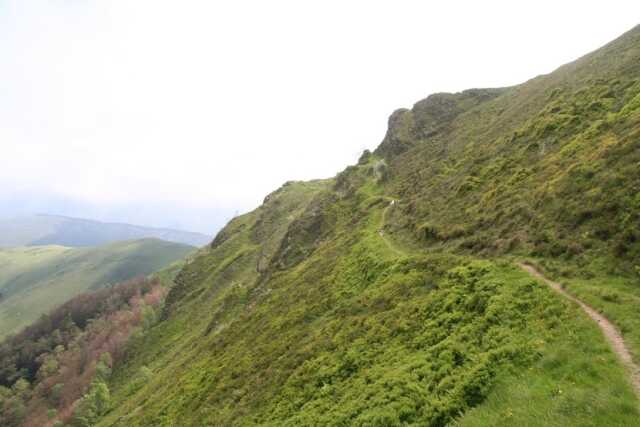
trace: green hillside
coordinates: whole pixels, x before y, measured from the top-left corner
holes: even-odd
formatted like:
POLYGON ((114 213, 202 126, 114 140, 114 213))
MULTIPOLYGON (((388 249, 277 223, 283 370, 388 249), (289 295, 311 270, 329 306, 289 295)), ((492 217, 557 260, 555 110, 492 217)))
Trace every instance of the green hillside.
POLYGON ((30 324, 42 314, 82 292, 118 282, 140 275, 146 275, 182 258, 194 249, 193 247, 154 239, 119 242, 93 248, 70 248, 59 246, 44 246, 0 249, 0 335, 2 337, 30 324))
MULTIPOLYGON (((640 26, 605 47, 551 73, 510 88, 475 89, 456 94, 437 94, 392 114, 383 143, 333 179, 288 183, 268 196, 260 207, 231 221, 210 244, 185 263, 167 294, 159 321, 127 345, 127 351, 82 399, 92 409, 89 424, 79 424, 67 413, 70 425, 126 426, 598 426, 636 426, 640 415, 640 399, 629 366, 640 363, 640 234, 640 26), (517 266, 524 259, 605 315, 619 329, 632 358, 624 364, 601 330, 580 306, 517 266)), ((45 407, 56 384, 35 385, 45 407)), ((17 382, 9 385, 14 393, 29 394, 29 384, 17 382)))
POLYGON ((516 266, 514 260, 528 259, 606 315, 619 328, 634 359, 640 361, 639 259, 640 191, 640 30, 639 26, 609 45, 551 73, 511 88, 470 90, 457 94, 436 94, 390 116, 388 133, 379 148, 331 180, 289 183, 269 196, 261 207, 228 223, 211 245, 180 272, 166 302, 162 321, 146 335, 130 358, 116 369, 110 381, 113 402, 99 426, 247 426, 380 426, 422 425, 636 426, 640 407, 630 377, 595 323, 579 308, 516 266), (153 375, 144 385, 131 380, 143 368, 153 375))

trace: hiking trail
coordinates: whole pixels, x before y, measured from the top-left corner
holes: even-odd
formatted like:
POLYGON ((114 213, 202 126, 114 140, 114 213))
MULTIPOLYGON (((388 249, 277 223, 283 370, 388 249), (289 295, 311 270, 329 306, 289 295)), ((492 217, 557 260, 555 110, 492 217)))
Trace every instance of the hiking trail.
POLYGON ((518 263, 518 266, 534 277, 544 282, 554 290, 566 298, 578 304, 589 317, 596 322, 606 339, 629 373, 629 379, 637 395, 640 396, 640 368, 633 360, 630 352, 621 334, 615 326, 605 317, 597 311, 577 298, 570 294, 558 283, 547 278, 533 266, 525 263, 518 263))
POLYGON ((398 256, 403 256, 407 255, 406 251, 400 248, 385 235, 385 231, 384 229, 386 224, 388 211, 395 206, 398 200, 388 197, 383 198, 390 203, 383 210, 377 232, 382 239, 390 250, 398 256))

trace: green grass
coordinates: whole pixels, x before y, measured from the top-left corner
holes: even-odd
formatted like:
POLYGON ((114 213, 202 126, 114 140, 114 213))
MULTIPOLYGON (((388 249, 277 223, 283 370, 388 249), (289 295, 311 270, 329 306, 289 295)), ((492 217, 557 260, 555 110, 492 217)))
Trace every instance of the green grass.
POLYGON ((640 186, 640 110, 637 102, 640 91, 640 30, 636 28, 608 46, 554 72, 498 92, 482 90, 433 96, 402 113, 410 118, 411 128, 406 130, 406 121, 393 122, 377 153, 386 156, 391 177, 384 190, 399 197, 399 208, 393 216, 395 228, 420 239, 424 248, 440 248, 485 256, 498 256, 515 252, 566 261, 587 263, 596 258, 608 258, 607 263, 618 266, 629 274, 640 256, 639 234, 640 206, 637 190, 640 186), (446 124, 429 133, 421 122, 441 113, 446 124), (387 154, 392 146, 405 147, 399 154, 387 154), (444 115, 446 108, 457 113, 444 115), (421 232, 427 224, 431 233, 421 232), (476 102, 469 108, 470 98, 476 102))
POLYGON ((267 197, 263 206, 228 223, 211 245, 186 262, 167 297, 161 322, 130 345, 127 358, 115 368, 109 384, 113 402, 99 426, 391 426, 412 425, 635 426, 640 415, 638 399, 598 328, 580 309, 511 264, 512 259, 534 257, 578 296, 607 314, 623 331, 636 355, 638 350, 637 277, 640 170, 640 26, 609 45, 553 72, 512 88, 471 90, 458 94, 437 94, 393 114, 387 135, 377 151, 364 157, 331 180, 289 183, 267 197))
MULTIPOLYGON (((539 359, 525 370, 502 373, 498 378, 494 389, 482 405, 469 411, 454 424, 461 427, 484 426, 581 426, 633 426, 639 414, 638 404, 626 378, 626 373, 608 344, 604 342, 601 332, 580 308, 575 304, 563 302, 564 310, 552 332, 538 343, 539 359)), ((513 272, 511 282, 515 282, 520 273, 513 272)), ((560 295, 553 295, 553 299, 560 300, 560 295)), ((536 286, 547 287, 542 282, 536 286)), ((551 304, 547 310, 556 309, 551 304)))
POLYGON ((578 265, 561 263, 556 260, 540 260, 536 262, 569 292, 600 312, 618 327, 623 336, 636 363, 640 362, 640 309, 640 277, 621 274, 606 260, 597 259, 586 265, 578 265))
MULTIPOLYGON (((322 187, 309 194, 300 194, 294 185, 255 212, 235 219, 224 242, 200 254, 178 275, 174 292, 181 298, 169 301, 169 316, 131 347, 132 357, 115 369, 111 384, 113 407, 99 425, 156 426, 184 425, 263 426, 312 425, 351 426, 442 425, 455 422, 479 425, 582 425, 634 425, 639 406, 624 373, 596 327, 580 310, 506 261, 482 261, 446 253, 420 253, 405 242, 378 231, 384 228, 390 200, 376 201, 380 188, 370 183, 345 198, 333 202, 322 215, 322 221, 308 222, 304 217, 317 211, 311 208, 328 193, 322 187), (254 267, 259 247, 252 243, 251 235, 279 236, 280 245, 271 243, 275 260, 282 256, 282 243, 291 244, 284 229, 303 223, 322 236, 324 222, 332 224, 332 232, 316 245, 308 229, 300 234, 308 237, 294 241, 308 249, 307 256, 298 261, 296 250, 287 252, 297 261, 260 276, 254 267), (274 225, 272 209, 295 213, 285 222, 274 225)), ((351 170, 345 186, 367 176, 367 165, 351 170)))
POLYGON ((189 246, 161 241, 156 239, 146 239, 109 244, 94 248, 67 248, 59 246, 25 247, 0 250, 0 291, 3 295, 0 305, 0 337, 13 333, 28 325, 49 310, 82 292, 122 281, 136 276, 149 274, 185 256, 195 248, 189 246))

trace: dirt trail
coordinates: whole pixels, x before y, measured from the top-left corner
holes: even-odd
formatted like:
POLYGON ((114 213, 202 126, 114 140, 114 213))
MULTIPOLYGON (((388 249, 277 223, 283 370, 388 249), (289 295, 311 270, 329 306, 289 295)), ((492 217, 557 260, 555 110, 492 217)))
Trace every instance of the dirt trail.
POLYGON ((388 197, 384 198, 390 202, 383 211, 378 229, 378 233, 385 243, 389 249, 397 255, 402 256, 406 255, 406 252, 398 247, 385 235, 384 228, 386 223, 388 211, 394 207, 398 200, 388 197))
POLYGON ((561 287, 559 283, 552 281, 543 276, 539 271, 532 266, 524 263, 517 264, 524 270, 535 277, 543 281, 556 291, 568 299, 578 304, 587 314, 592 319, 596 322, 614 351, 618 356, 629 373, 629 379, 637 395, 640 395, 640 367, 634 363, 622 336, 615 326, 602 315, 592 308, 567 292, 561 287))

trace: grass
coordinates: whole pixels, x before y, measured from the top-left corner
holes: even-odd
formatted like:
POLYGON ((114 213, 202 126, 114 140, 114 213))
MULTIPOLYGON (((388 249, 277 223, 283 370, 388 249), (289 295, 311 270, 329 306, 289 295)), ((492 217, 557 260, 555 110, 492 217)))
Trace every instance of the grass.
POLYGON ((58 246, 25 247, 0 250, 0 291, 3 295, 0 305, 0 338, 15 332, 33 322, 42 314, 82 292, 122 281, 135 276, 149 274, 186 255, 194 249, 185 245, 166 242, 154 239, 120 242, 93 248, 69 248, 58 246))
POLYGON ((327 197, 325 187, 301 195, 294 184, 261 207, 259 211, 234 219, 225 241, 189 262, 176 279, 180 299, 168 301, 169 316, 131 347, 132 357, 116 369, 110 386, 114 403, 99 425, 156 426, 184 425, 261 426, 313 425, 344 426, 443 425, 451 423, 470 425, 632 425, 639 415, 638 404, 621 368, 597 329, 577 308, 506 261, 490 261, 440 252, 420 252, 391 234, 383 233, 390 200, 377 200, 382 187, 367 180, 367 165, 360 165, 335 185, 343 189, 363 179, 368 183, 345 198, 334 201, 322 215, 322 221, 305 221, 319 198, 327 197), (297 261, 261 274, 254 269, 259 250, 250 236, 278 236, 282 244, 272 244, 273 260, 283 256, 282 245, 292 243, 285 230, 294 224, 305 224, 324 238, 317 244, 307 229, 296 242, 308 249, 307 256, 298 261, 296 250, 287 252, 297 261), (272 223, 274 209, 295 213, 286 222, 272 223), (332 232, 324 236, 322 223, 331 222, 332 232))
POLYGON ((386 155, 390 179, 385 188, 385 193, 397 195, 399 202, 391 226, 420 239, 424 249, 438 248, 490 257, 518 253, 585 263, 602 256, 632 274, 639 255, 637 223, 640 217, 640 200, 636 194, 640 184, 638 164, 640 160, 640 111, 637 100, 640 93, 640 31, 636 28, 604 49, 593 53, 552 73, 504 90, 494 97, 480 91, 449 95, 436 95, 402 114, 413 116, 411 130, 402 122, 399 131, 392 127, 380 148, 400 144, 406 150, 394 155, 386 155), (443 127, 426 133, 419 123, 442 109, 444 104, 459 112, 443 127), (463 108, 471 97, 479 101, 471 108, 463 108), (395 138, 400 130, 403 138, 395 138))
POLYGON ((612 264, 606 260, 599 259, 592 262, 588 265, 578 265, 550 260, 537 260, 537 264, 545 270, 569 292, 600 312, 618 327, 629 347, 635 362, 640 362, 640 312, 636 309, 640 303, 640 277, 621 273, 612 268, 612 264))
MULTIPOLYGON (((590 426, 631 426, 638 415, 637 399, 630 388, 624 370, 597 327, 577 305, 563 302, 563 313, 559 318, 553 333, 538 343, 539 359, 525 370, 502 373, 496 383, 495 388, 482 405, 467 412, 454 424, 461 427, 482 426, 565 426, 569 425, 590 426)), ((554 294, 553 299, 559 300, 560 296, 554 294)), ((540 287, 547 288, 541 282, 540 287)), ((515 276, 509 281, 516 281, 515 276)))

